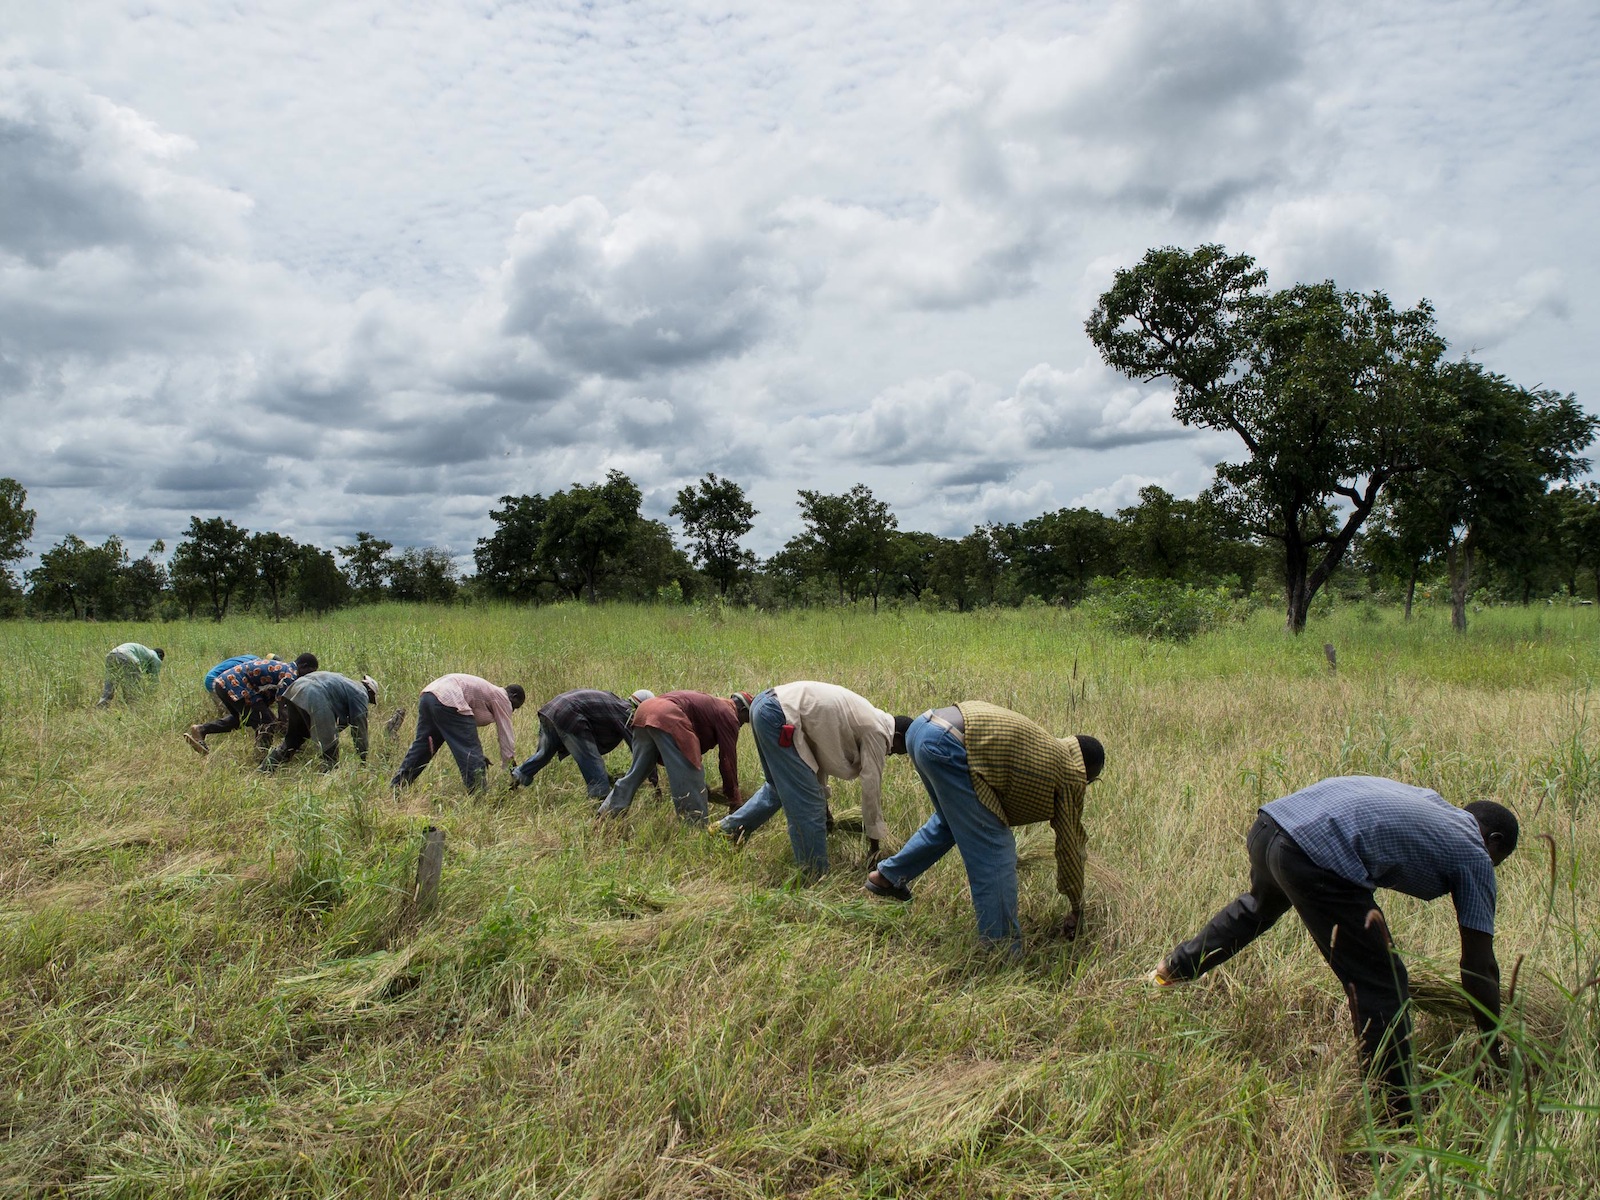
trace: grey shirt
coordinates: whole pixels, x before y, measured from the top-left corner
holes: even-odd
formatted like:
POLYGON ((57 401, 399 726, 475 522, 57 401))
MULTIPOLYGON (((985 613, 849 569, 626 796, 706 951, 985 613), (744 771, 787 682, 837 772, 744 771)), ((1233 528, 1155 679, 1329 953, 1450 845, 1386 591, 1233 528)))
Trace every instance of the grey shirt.
POLYGON ((306 715, 314 738, 325 754, 336 745, 339 730, 348 727, 359 755, 365 760, 368 750, 368 696, 362 684, 335 672, 317 671, 295 679, 286 690, 284 698, 306 715))

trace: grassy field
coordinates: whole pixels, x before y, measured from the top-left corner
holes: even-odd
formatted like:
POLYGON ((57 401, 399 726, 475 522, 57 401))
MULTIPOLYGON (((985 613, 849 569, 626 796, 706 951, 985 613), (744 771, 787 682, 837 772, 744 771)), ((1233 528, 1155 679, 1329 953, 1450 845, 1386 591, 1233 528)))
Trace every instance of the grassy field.
MULTIPOLYGON (((1600 1195, 1600 1012, 1590 980, 1600 973, 1600 620, 1592 608, 1482 612, 1459 638, 1439 611, 1402 626, 1396 614, 1347 608, 1288 640, 1275 613, 1177 648, 1115 638, 1052 609, 975 615, 717 612, 564 606, 536 610, 379 608, 310 621, 142 626, 0 624, 0 1194, 256 1196, 1569 1196, 1600 1195), (528 687, 518 751, 532 752, 538 700, 571 687, 751 689, 802 677, 842 682, 895 712, 981 697, 1104 741, 1109 760, 1085 807, 1092 848, 1085 936, 1069 946, 1047 935, 1057 913, 1047 826, 1022 836, 1026 957, 1012 965, 979 952, 958 855, 925 876, 910 907, 865 901, 860 839, 836 833, 831 877, 798 887, 780 819, 741 849, 680 825, 646 788, 628 821, 597 828, 573 764, 552 765, 529 790, 468 798, 447 756, 397 800, 385 784, 412 730, 323 776, 309 760, 264 778, 246 735, 223 736, 203 761, 178 736, 209 707, 199 676, 229 653, 311 650, 327 668, 379 679, 385 716, 440 672, 465 670, 528 687), (1523 849, 1502 868, 1498 949, 1507 978, 1519 957, 1512 1078, 1478 1077, 1466 1024, 1425 1012, 1418 1019, 1424 1120, 1403 1136, 1371 1125, 1338 986, 1293 917, 1229 965, 1176 994, 1150 992, 1142 973, 1245 883, 1244 835, 1257 804, 1320 776, 1387 773, 1463 801, 1495 796, 1523 819, 1523 849), (128 638, 167 648, 166 678, 146 703, 95 710, 104 650, 128 638), (423 829, 448 835, 438 906, 419 915, 408 904, 423 829)), ((1390 922, 1414 972, 1453 978, 1458 947, 1450 905, 1385 896, 1390 922)), ((886 774, 886 816, 902 840, 929 810, 910 764, 894 758, 886 774)), ((740 761, 747 788, 759 769, 746 732, 740 761)), ((857 804, 854 785, 841 784, 834 808, 857 804)))

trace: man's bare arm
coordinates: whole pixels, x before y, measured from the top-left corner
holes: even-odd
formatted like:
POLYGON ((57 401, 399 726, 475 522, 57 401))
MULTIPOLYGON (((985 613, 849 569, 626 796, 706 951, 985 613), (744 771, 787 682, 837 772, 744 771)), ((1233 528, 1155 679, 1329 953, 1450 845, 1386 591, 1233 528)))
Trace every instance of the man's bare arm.
MULTIPOLYGON (((1487 1036, 1493 1035, 1498 1027, 1501 1008, 1500 973, 1493 947, 1493 935, 1463 927, 1459 929, 1462 949, 1460 964, 1462 986, 1474 1002, 1473 1015, 1480 1030, 1487 1036)), ((1497 1038, 1489 1044, 1491 1055, 1498 1064, 1503 1055, 1497 1038)))

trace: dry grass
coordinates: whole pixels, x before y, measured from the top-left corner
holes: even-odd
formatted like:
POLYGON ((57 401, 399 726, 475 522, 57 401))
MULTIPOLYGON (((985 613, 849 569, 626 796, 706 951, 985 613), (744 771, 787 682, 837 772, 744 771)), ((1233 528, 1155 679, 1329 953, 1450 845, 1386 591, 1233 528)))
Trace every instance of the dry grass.
MULTIPOLYGON (((1136 1196, 1585 1195, 1600 1189, 1595 930, 1600 752, 1589 704, 1600 656, 1592 612, 1484 613, 1460 640, 1431 612, 1413 626, 1341 613, 1298 643, 1277 633, 1274 617, 1176 649, 1110 638, 1064 613, 754 615, 566 607, 538 610, 370 610, 312 623, 124 627, 0 626, 0 706, 0 1193, 249 1196, 1136 1196), (468 668, 546 696, 573 686, 751 688, 798 677, 837 680, 900 712, 981 696, 1107 743, 1109 767, 1090 793, 1091 891, 1084 938, 1057 943, 1048 830, 1020 838, 1027 954, 1011 965, 978 950, 958 855, 925 876, 910 907, 864 900, 860 835, 835 833, 831 877, 798 887, 780 820, 741 848, 685 829, 649 794, 622 825, 594 826, 577 771, 557 763, 531 789, 469 800, 446 759, 397 802, 383 785, 407 739, 374 739, 374 763, 320 775, 309 762, 263 778, 246 737, 226 738, 202 761, 177 736, 207 705, 197 683, 206 666, 241 649, 316 652, 330 668, 376 676, 396 702, 442 671, 468 668), (1502 869, 1499 947, 1506 972, 1520 955, 1513 1079, 1479 1081, 1453 978, 1457 945, 1449 903, 1384 902, 1417 984, 1425 1121, 1412 1135, 1371 1126, 1338 987, 1292 919, 1199 985, 1153 996, 1140 976, 1244 882, 1243 835, 1257 803, 1327 774, 1366 770, 1430 785, 1456 801, 1494 794, 1523 816, 1527 848, 1502 869), (168 648, 168 678, 146 704, 93 710, 104 647, 129 638, 168 648), (407 904, 422 828, 447 830, 445 877, 435 911, 418 916, 407 904), (1339 675, 1323 662, 1322 641, 1338 644, 1339 675)), ((914 772, 897 760, 886 776, 886 815, 901 838, 927 813, 914 772)), ((832 804, 846 823, 859 795, 840 784, 832 804)), ((517 718, 525 753, 537 732, 531 708, 517 718)))

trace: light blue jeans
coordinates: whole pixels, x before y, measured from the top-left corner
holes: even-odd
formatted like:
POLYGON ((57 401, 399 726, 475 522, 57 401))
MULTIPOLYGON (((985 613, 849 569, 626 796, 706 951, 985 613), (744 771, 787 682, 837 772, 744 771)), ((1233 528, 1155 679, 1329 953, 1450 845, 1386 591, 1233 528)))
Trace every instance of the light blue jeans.
POLYGON ((771 688, 757 696, 750 706, 750 726, 765 777, 764 785, 742 807, 719 822, 719 829, 730 835, 750 834, 761 827, 781 808, 786 817, 792 850, 799 867, 812 878, 825 874, 829 868, 826 835, 826 795, 822 784, 794 747, 779 745, 786 715, 771 688))
POLYGON ((674 805, 682 818, 704 822, 708 814, 708 791, 701 764, 690 762, 669 734, 649 727, 635 727, 633 731, 633 758, 631 770, 614 784, 598 811, 601 816, 619 815, 630 807, 636 791, 658 763, 665 764, 674 805))
POLYGON ((913 721, 906 735, 907 752, 933 803, 935 812, 897 853, 879 863, 877 871, 895 885, 905 885, 927 871, 954 846, 959 849, 966 871, 981 940, 995 944, 1009 942, 1013 952, 1020 952, 1016 842, 1011 828, 981 803, 973 786, 966 748, 961 736, 930 721, 925 714, 913 721))

